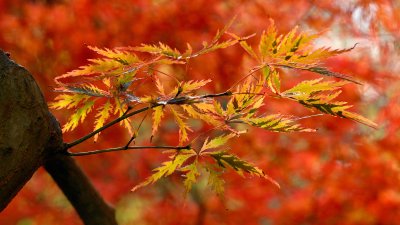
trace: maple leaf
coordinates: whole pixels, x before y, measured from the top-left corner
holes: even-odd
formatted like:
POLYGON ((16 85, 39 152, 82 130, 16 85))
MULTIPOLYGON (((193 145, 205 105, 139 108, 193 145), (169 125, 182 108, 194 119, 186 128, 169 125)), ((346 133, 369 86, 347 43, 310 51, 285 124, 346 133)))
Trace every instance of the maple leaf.
POLYGON ((281 82, 279 74, 279 72, 275 70, 270 70, 272 69, 268 66, 264 66, 261 70, 265 80, 267 81, 267 84, 270 90, 274 93, 279 95, 280 94, 281 82))
POLYGON ((322 82, 324 78, 320 78, 318 79, 310 80, 306 80, 301 82, 295 86, 289 89, 282 93, 283 96, 299 96, 298 98, 306 99, 311 97, 313 93, 317 93, 323 91, 332 91, 336 90, 340 88, 348 82, 344 81, 338 82, 330 81, 326 81, 322 82))
POLYGON ((249 112, 249 110, 255 111, 261 106, 264 98, 261 92, 263 87, 263 80, 259 79, 256 83, 252 83, 248 78, 242 85, 238 86, 235 93, 231 97, 226 107, 227 108, 226 113, 228 115, 233 116, 237 114, 244 114, 249 112))
POLYGON ((156 133, 160 124, 161 120, 164 115, 164 106, 159 106, 154 108, 153 109, 153 114, 152 118, 153 118, 152 132, 152 136, 154 136, 156 133))
POLYGON ((348 82, 334 82, 330 81, 322 82, 321 83, 322 79, 317 79, 315 80, 308 80, 304 81, 289 89, 281 93, 281 96, 298 102, 305 106, 310 108, 314 108, 326 114, 337 116, 344 118, 350 119, 374 128, 378 127, 375 123, 360 115, 347 111, 348 108, 353 107, 350 105, 346 105, 348 102, 333 101, 342 91, 335 91, 348 82))
POLYGON ((60 87, 55 89, 56 92, 82 94, 95 97, 108 97, 110 96, 108 92, 101 89, 92 84, 83 84, 79 86, 69 85, 64 85, 60 87))
POLYGON ((268 131, 279 132, 292 132, 296 131, 303 132, 313 132, 316 130, 314 129, 310 129, 301 127, 300 125, 295 123, 294 120, 291 119, 279 114, 272 114, 274 115, 270 115, 263 117, 257 117, 247 118, 243 119, 244 122, 250 125, 268 130, 268 131))
POLYGON ((207 172, 209 173, 208 180, 208 184, 211 188, 211 189, 217 193, 217 195, 222 196, 224 192, 224 185, 225 183, 222 177, 221 176, 222 173, 216 170, 211 168, 207 168, 207 172))
POLYGON ((160 42, 159 41, 158 45, 151 45, 143 44, 140 46, 131 48, 132 50, 140 52, 144 52, 154 54, 160 54, 165 56, 170 57, 177 59, 180 59, 182 54, 176 49, 173 49, 169 46, 160 42))
POLYGON ((84 105, 76 110, 74 114, 71 115, 68 121, 63 127, 62 131, 65 132, 70 131, 76 128, 79 123, 79 122, 83 122, 86 117, 88 113, 90 113, 93 108, 94 104, 94 101, 86 101, 84 105))
POLYGON ((63 95, 58 95, 55 99, 55 101, 50 103, 49 106, 50 108, 57 109, 64 109, 62 108, 70 109, 75 107, 79 105, 80 103, 85 101, 89 99, 91 97, 83 94, 61 94, 63 95))
POLYGON ((299 32, 297 26, 285 35, 278 35, 273 21, 272 21, 267 31, 262 34, 260 39, 259 50, 262 61, 267 62, 273 62, 284 65, 290 66, 298 64, 309 65, 315 64, 329 57, 349 51, 354 48, 339 50, 335 49, 331 50, 325 47, 316 49, 313 49, 312 41, 316 39, 319 35, 317 34, 310 34, 299 32))
POLYGON ((185 95, 197 90, 205 85, 210 82, 211 82, 211 79, 206 79, 208 80, 200 80, 196 81, 192 80, 186 82, 182 82, 178 85, 179 86, 174 88, 169 95, 172 96, 185 95))
MULTIPOLYGON (((112 105, 109 100, 98 110, 98 112, 96 115, 95 125, 94 130, 96 130, 100 128, 104 125, 106 120, 110 117, 112 110, 112 105)), ((94 137, 94 141, 96 142, 100 134, 101 133, 97 133, 94 137)))
POLYGON ((278 183, 274 180, 265 174, 262 170, 257 167, 252 165, 236 156, 225 151, 220 151, 216 152, 210 153, 210 156, 215 159, 217 163, 221 168, 225 168, 228 166, 235 170, 235 172, 239 174, 240 176, 244 176, 244 172, 254 176, 256 176, 264 178, 268 180, 278 187, 280 187, 278 183))
MULTIPOLYGON (((114 98, 114 102, 115 106, 113 107, 114 111, 113 114, 114 114, 120 117, 125 114, 126 110, 127 112, 128 107, 126 104, 122 104, 119 98, 114 98)), ((134 134, 133 133, 132 125, 131 124, 131 120, 128 118, 121 121, 120 124, 121 125, 127 129, 130 135, 134 134)))
POLYGON ((188 124, 185 123, 184 120, 185 117, 179 113, 171 107, 169 107, 179 128, 179 144, 181 144, 189 139, 188 135, 188 131, 192 131, 188 124))
POLYGON ((163 84, 161 82, 158 77, 155 77, 156 83, 156 87, 158 91, 158 95, 159 94, 162 96, 166 96, 163 84))
POLYGON ((221 126, 223 122, 222 121, 217 118, 219 118, 215 112, 214 109, 214 104, 207 102, 201 102, 197 103, 189 104, 179 106, 185 111, 188 116, 195 119, 199 119, 203 121, 216 127, 220 127, 221 126))
POLYGON ((232 133, 230 134, 222 135, 217 137, 210 140, 206 139, 203 144, 203 145, 200 150, 200 154, 204 153, 207 150, 214 149, 222 146, 226 144, 227 142, 227 141, 236 136, 236 134, 232 134, 232 133))
POLYGON ((257 54, 249 44, 244 40, 240 40, 239 43, 240 45, 250 56, 258 61, 260 60, 257 54))
POLYGON ((83 78, 83 77, 88 76, 99 74, 112 73, 116 74, 124 72, 124 68, 132 64, 140 62, 139 58, 135 55, 129 52, 121 51, 116 49, 112 50, 106 48, 102 49, 95 47, 88 46, 88 48, 105 57, 101 59, 90 59, 88 60, 91 64, 79 67, 79 69, 71 71, 63 75, 56 77, 55 81, 59 83, 61 82, 60 80, 71 77, 75 77, 79 76, 83 78))
POLYGON ((137 190, 137 189, 142 187, 153 183, 157 181, 163 177, 166 177, 170 175, 174 172, 182 167, 182 166, 187 160, 196 155, 194 151, 192 150, 181 150, 175 154, 170 156, 170 160, 165 162, 159 167, 153 170, 155 172, 143 182, 135 186, 132 190, 133 191, 137 190))
POLYGON ((194 183, 196 183, 197 179, 200 175, 200 173, 198 169, 198 161, 197 158, 194 162, 180 169, 182 172, 186 172, 184 182, 184 184, 186 192, 187 193, 191 190, 194 183))
MULTIPOLYGON (((314 49, 312 42, 319 37, 319 34, 310 34, 298 32, 298 27, 293 28, 291 31, 284 35, 278 35, 275 25, 272 19, 269 28, 262 33, 258 47, 258 55, 253 49, 245 40, 240 40, 240 44, 251 57, 259 61, 260 65, 259 67, 265 70, 270 69, 275 70, 271 67, 279 67, 295 69, 305 70, 327 76, 331 76, 350 81, 359 84, 361 83, 350 76, 330 71, 320 65, 322 61, 330 57, 350 51, 355 48, 355 46, 345 49, 333 49, 325 47, 314 49)), ((275 77, 270 81, 270 88, 275 93, 279 93, 278 86, 279 77, 275 77), (274 88, 271 84, 275 84, 274 88)), ((263 71, 264 74, 269 74, 269 72, 263 71)))

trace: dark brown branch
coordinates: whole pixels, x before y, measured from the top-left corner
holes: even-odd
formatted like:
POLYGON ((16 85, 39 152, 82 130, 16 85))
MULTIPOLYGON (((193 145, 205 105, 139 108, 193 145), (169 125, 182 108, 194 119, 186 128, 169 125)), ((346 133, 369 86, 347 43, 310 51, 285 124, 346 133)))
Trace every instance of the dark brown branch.
POLYGON ((78 152, 74 153, 72 152, 68 152, 66 153, 70 156, 83 156, 97 154, 110 152, 121 151, 130 150, 149 149, 173 149, 177 150, 188 149, 191 147, 189 146, 123 146, 119 147, 104 149, 90 151, 82 152, 78 152))
POLYGON ((85 225, 116 225, 115 214, 114 209, 107 204, 91 184, 87 177, 76 163, 73 158, 63 155, 59 155, 49 160, 45 164, 45 168, 52 177, 75 208, 85 225))

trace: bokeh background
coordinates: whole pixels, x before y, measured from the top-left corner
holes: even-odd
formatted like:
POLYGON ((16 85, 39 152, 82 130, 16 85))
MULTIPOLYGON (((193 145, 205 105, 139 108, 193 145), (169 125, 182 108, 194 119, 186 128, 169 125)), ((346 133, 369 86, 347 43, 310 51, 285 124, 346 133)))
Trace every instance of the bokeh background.
MULTIPOLYGON (((240 35, 259 34, 268 27, 270 18, 274 19, 279 32, 286 32, 298 25, 301 31, 324 33, 316 44, 346 49, 358 43, 357 47, 349 53, 327 60, 326 65, 336 71, 354 76, 365 82, 363 86, 347 85, 341 98, 355 104, 354 109, 379 124, 379 128, 374 130, 351 121, 327 116, 304 120, 304 124, 319 129, 315 134, 279 134, 256 130, 234 142, 233 152, 256 164, 281 184, 281 190, 262 179, 244 179, 232 173, 226 175, 226 193, 223 201, 207 188, 205 177, 185 199, 179 175, 173 176, 147 188, 131 193, 130 189, 148 176, 153 168, 157 167, 165 156, 156 151, 147 150, 89 156, 76 159, 107 201, 116 206, 119 224, 197 224, 258 224, 262 225, 289 224, 384 224, 391 225, 400 224, 400 79, 400 2, 396 0, 296 0, 228 0, 224 1, 208 0, 115 0, 111 1, 85 0, 0 0, 0 48, 10 53, 14 60, 28 69, 36 78, 48 102, 54 98, 54 77, 85 64, 87 59, 95 56, 86 46, 110 47, 127 46, 161 42, 182 50, 189 42, 195 48, 200 48, 203 41, 210 41, 215 33, 236 15, 236 19, 230 31, 240 35)), ((0 215, 0 224, 12 225, 83 224, 72 207, 45 171, 41 168, 0 215)), ((249 70, 249 59, 240 47, 232 47, 194 60, 187 71, 173 67, 163 68, 183 79, 213 78, 213 84, 208 91, 223 91, 249 70)), ((122 145, 129 139, 124 129, 114 128, 103 133, 98 143, 88 142, 75 149, 80 151, 122 145)), ((308 113, 302 107, 271 99, 267 104, 268 110, 299 115, 308 113)), ((177 130, 165 125, 157 138, 164 143, 176 143, 177 130)), ((79 129, 64 135, 66 141, 73 140, 91 131, 94 124, 85 122, 79 129)), ((282 76, 288 86, 307 76, 313 77, 317 75, 288 72, 282 76)), ((70 112, 58 111, 54 113, 61 123, 65 122, 70 112)), ((144 131, 151 126, 148 121, 143 126, 144 131)), ((259 41, 256 37, 248 41, 254 44, 259 41)), ((142 142, 150 137, 145 135, 142 142)))

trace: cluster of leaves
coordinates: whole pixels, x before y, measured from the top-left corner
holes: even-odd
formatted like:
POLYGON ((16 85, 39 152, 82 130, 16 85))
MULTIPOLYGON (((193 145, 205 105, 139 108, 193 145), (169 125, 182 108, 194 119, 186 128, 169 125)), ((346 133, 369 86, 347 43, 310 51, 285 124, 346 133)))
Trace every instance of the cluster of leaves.
POLYGON ((135 138, 139 129, 134 129, 130 117, 152 109, 152 136, 156 135, 165 113, 171 113, 179 129, 179 146, 171 147, 169 160, 165 162, 146 180, 133 188, 133 190, 155 182, 178 171, 184 175, 184 186, 188 192, 202 172, 207 171, 211 188, 221 195, 223 191, 223 181, 221 175, 227 168, 231 168, 240 175, 247 174, 265 178, 280 186, 259 168, 231 153, 228 144, 229 140, 246 132, 243 125, 256 127, 275 132, 313 132, 315 129, 305 128, 297 123, 298 118, 292 115, 266 114, 265 109, 266 96, 293 100, 308 108, 322 113, 349 119, 374 127, 375 124, 362 116, 346 110, 352 107, 346 103, 333 100, 341 93, 340 88, 349 82, 360 83, 350 77, 330 71, 321 65, 321 61, 352 49, 334 50, 327 48, 314 48, 312 41, 319 36, 298 32, 296 28, 284 35, 278 35, 273 22, 268 30, 261 35, 257 51, 245 41, 250 37, 242 38, 229 32, 231 38, 222 42, 222 37, 227 31, 230 24, 216 34, 211 43, 204 43, 203 48, 195 52, 189 44, 183 53, 162 43, 155 45, 145 45, 112 49, 89 48, 103 57, 89 60, 90 64, 56 78, 58 87, 55 91, 62 92, 49 107, 56 109, 71 109, 75 111, 63 128, 64 132, 73 130, 82 122, 93 109, 97 108, 94 130, 95 141, 108 122, 119 121, 135 138), (198 90, 212 81, 212 79, 179 81, 171 75, 157 70, 160 65, 188 64, 191 59, 216 50, 226 48, 238 43, 258 64, 235 85, 225 92, 213 94, 197 94, 198 90), (335 77, 346 81, 305 80, 286 90, 281 90, 281 80, 278 68, 288 68, 296 70, 305 70, 323 75, 335 77), (201 138, 189 138, 193 131, 187 119, 196 119, 213 126, 209 132, 198 136, 208 136, 199 148, 195 147, 201 138), (154 81, 156 90, 151 94, 142 95, 138 88, 144 81, 154 81), (167 91, 159 77, 165 75, 174 78, 177 86, 167 91), (138 110, 132 111, 136 107, 143 107, 138 110), (101 102, 97 107, 95 101, 101 102))

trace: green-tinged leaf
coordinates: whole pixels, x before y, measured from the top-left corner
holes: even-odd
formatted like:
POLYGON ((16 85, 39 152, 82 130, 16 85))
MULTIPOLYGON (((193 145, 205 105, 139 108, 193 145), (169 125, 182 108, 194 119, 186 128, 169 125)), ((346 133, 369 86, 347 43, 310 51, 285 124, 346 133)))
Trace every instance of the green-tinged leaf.
POLYGON ((351 112, 347 111, 343 111, 341 117, 350 119, 368 126, 377 129, 378 127, 378 125, 374 122, 358 114, 351 112))
POLYGON ((196 159, 194 162, 180 169, 182 172, 186 172, 184 182, 184 184, 186 192, 187 194, 192 188, 192 186, 195 182, 196 184, 197 179, 200 175, 200 173, 198 169, 198 162, 196 159))
POLYGON ((244 176, 244 172, 254 176, 256 176, 264 178, 268 180, 278 187, 280 187, 278 183, 274 180, 265 174, 262 170, 257 167, 252 165, 246 161, 245 161, 234 155, 228 153, 224 151, 219 151, 221 152, 215 152, 209 155, 214 158, 219 166, 223 168, 225 168, 228 166, 234 169, 239 175, 244 176))
POLYGON ((222 177, 221 176, 221 172, 208 168, 207 171, 209 172, 208 183, 208 184, 211 188, 214 191, 220 196, 222 196, 224 192, 224 185, 225 183, 222 177))
POLYGON ((332 100, 332 96, 318 96, 313 99, 305 100, 298 101, 307 107, 315 108, 316 109, 326 114, 327 114, 344 118, 350 119, 354 121, 358 122, 371 127, 373 128, 377 128, 377 124, 358 114, 351 112, 350 112, 346 110, 352 107, 351 105, 346 105, 346 102, 340 102, 330 101, 332 100))
POLYGON ((217 114, 222 115, 224 114, 224 111, 221 104, 217 101, 213 101, 214 109, 217 114))
POLYGON ((273 70, 267 78, 267 82, 268 86, 273 93, 280 94, 280 86, 281 86, 279 73, 275 70, 273 70))
POLYGON ((279 114, 272 114, 274 115, 270 115, 263 117, 249 118, 245 118, 243 121, 248 124, 254 126, 265 129, 269 131, 278 132, 313 132, 316 130, 301 127, 301 125, 295 123, 295 121, 284 116, 279 114))
POLYGON ((271 68, 268 66, 263 66, 261 70, 263 76, 265 80, 268 80, 270 76, 271 72, 271 68))
POLYGON ((322 67, 312 67, 308 68, 304 68, 304 70, 307 70, 315 73, 322 74, 322 75, 334 77, 349 81, 358 84, 363 84, 359 81, 358 81, 354 78, 350 76, 343 74, 335 72, 330 71, 326 68, 322 67))
POLYGON ((220 167, 225 168, 228 166, 234 169, 239 175, 244 176, 243 172, 249 173, 251 175, 255 175, 260 177, 264 177, 264 172, 258 168, 254 166, 234 155, 228 153, 224 151, 220 151, 218 152, 214 152, 209 155, 214 158, 220 167))
POLYGON ((192 131, 188 124, 187 125, 184 121, 185 117, 179 113, 171 107, 170 108, 170 109, 173 114, 175 120, 179 128, 179 144, 185 143, 184 142, 189 140, 188 135, 188 131, 192 131))
POLYGON ((132 190, 133 191, 137 190, 139 188, 153 183, 157 181, 163 177, 166 177, 170 175, 177 170, 181 168, 184 163, 190 158, 196 155, 195 154, 194 152, 189 150, 181 150, 176 154, 171 156, 169 161, 164 162, 161 166, 153 170, 155 172, 143 182, 135 186, 132 190))
MULTIPOLYGON (((112 105, 109 100, 98 110, 98 112, 96 115, 95 125, 94 130, 96 130, 102 127, 105 123, 105 122, 110 116, 112 112, 112 105)), ((94 137, 94 141, 97 141, 98 137, 100 134, 101 133, 97 133, 94 137)))
POLYGON ((79 122, 83 122, 86 117, 88 113, 90 113, 93 107, 94 103, 94 101, 86 101, 84 105, 76 110, 74 114, 72 114, 68 121, 63 127, 62 131, 65 132, 70 131, 76 128, 79 123, 79 122))
POLYGON ((110 96, 108 92, 101 89, 92 84, 83 84, 85 85, 77 86, 69 86, 67 85, 60 88, 56 88, 55 91, 58 92, 69 93, 73 93, 82 94, 95 97, 108 97, 110 96))
POLYGON ((270 57, 272 55, 277 53, 277 34, 275 26, 273 22, 272 22, 267 31, 268 32, 263 32, 263 34, 261 36, 259 46, 259 50, 262 60, 264 61, 266 57, 270 57))
MULTIPOLYGON (((266 33, 265 31, 261 36, 258 48, 261 58, 260 64, 278 67, 284 67, 288 68, 306 70, 327 76, 331 76, 346 80, 360 84, 360 82, 349 76, 342 74, 330 71, 323 67, 319 66, 320 62, 330 57, 352 50, 356 46, 346 49, 331 49, 326 47, 314 49, 312 42, 320 35, 318 34, 310 34, 298 32, 298 27, 296 27, 286 34, 278 36, 273 20, 266 33)), ((251 55, 253 55, 250 46, 241 43, 242 47, 251 55)), ((265 68, 262 72, 266 78, 269 73, 265 68)), ((277 88, 272 90, 278 93, 277 88)))
POLYGON ((126 92, 127 90, 135 80, 135 78, 136 72, 128 72, 130 73, 125 73, 118 76, 116 80, 117 91, 120 93, 122 92, 126 92))
POLYGON ((224 145, 228 142, 228 140, 237 135, 233 134, 228 134, 226 135, 222 135, 217 137, 210 140, 206 139, 200 151, 200 154, 205 151, 208 150, 218 148, 224 145))
POLYGON ((152 131, 152 135, 153 137, 156 133, 160 124, 161 120, 164 115, 164 108, 163 106, 160 106, 153 108, 153 114, 152 116, 153 120, 152 131))
POLYGON ((141 46, 132 48, 132 49, 136 51, 149 53, 154 54, 160 54, 169 57, 175 58, 179 58, 181 57, 181 53, 176 49, 173 49, 169 46, 160 42, 159 43, 158 45, 150 45, 142 44, 141 46))
POLYGON ((82 102, 84 102, 90 98, 91 97, 83 94, 60 94, 62 95, 58 95, 55 99, 55 102, 51 102, 49 105, 50 108, 57 109, 57 110, 62 109, 64 108, 69 109, 76 107, 82 102))
POLYGON ((337 82, 329 81, 320 82, 324 79, 320 78, 319 79, 309 80, 302 81, 302 82, 291 88, 281 93, 282 96, 289 97, 296 96, 293 98, 302 99, 307 99, 314 94, 323 91, 334 91, 340 88, 348 82, 345 81, 337 82))
POLYGON ((327 81, 325 82, 321 82, 322 79, 318 79, 314 80, 310 80, 304 81, 300 83, 294 87, 280 94, 282 96, 298 102, 303 105, 310 108, 315 108, 323 113, 344 118, 347 118, 374 128, 376 128, 377 125, 373 122, 365 118, 358 114, 347 111, 347 109, 351 108, 351 105, 346 105, 348 102, 336 101, 333 100, 342 92, 337 90, 342 86, 347 83, 346 81, 338 82, 327 81))
POLYGON ((262 92, 263 85, 263 81, 264 80, 260 79, 256 82, 252 82, 249 78, 243 84, 238 86, 235 93, 231 97, 227 105, 226 110, 226 115, 233 117, 243 115, 249 111, 253 111, 257 109, 254 108, 259 108, 262 104, 263 95, 262 92))
POLYGON ((259 109, 260 107, 264 105, 264 97, 259 97, 258 100, 254 101, 254 102, 251 107, 251 109, 249 109, 246 116, 243 117, 248 118, 249 118, 254 116, 259 109))

